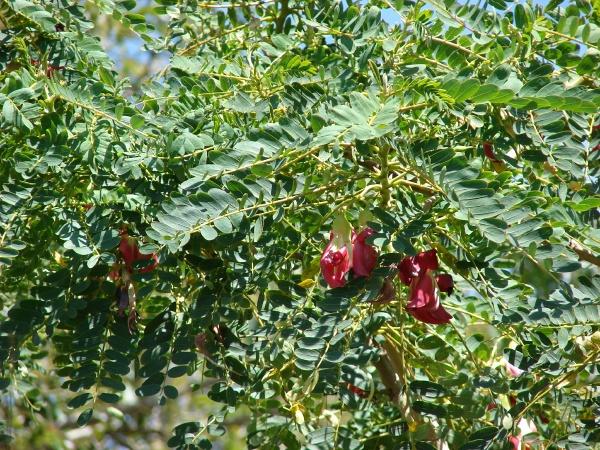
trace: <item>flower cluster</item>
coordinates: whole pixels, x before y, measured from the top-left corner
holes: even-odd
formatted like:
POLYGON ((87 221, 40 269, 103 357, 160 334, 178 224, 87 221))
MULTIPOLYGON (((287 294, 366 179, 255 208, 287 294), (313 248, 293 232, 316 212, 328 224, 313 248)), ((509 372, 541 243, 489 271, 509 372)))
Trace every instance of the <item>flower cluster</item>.
MULTIPOLYGON (((433 324, 446 324, 452 319, 440 302, 439 291, 452 294, 454 282, 450 274, 434 274, 439 268, 436 250, 432 249, 403 259, 398 268, 398 275, 402 283, 409 286, 409 301, 406 307, 409 314, 423 322, 433 324)), ((346 274, 352 269, 355 277, 368 277, 376 266, 378 255, 376 249, 365 241, 374 233, 371 228, 367 227, 357 234, 351 229, 347 234, 349 238, 344 238, 344 233, 330 232, 330 240, 323 253, 320 262, 321 270, 324 278, 329 287, 334 288, 345 286, 346 280, 346 274)), ((378 300, 379 303, 385 303, 391 300, 395 295, 393 284, 386 279, 378 300)))
POLYGON ((399 277, 403 284, 410 286, 409 295, 409 301, 406 308, 409 314, 423 322, 433 324, 441 324, 448 323, 452 318, 443 307, 440 301, 438 290, 451 294, 453 289, 453 279, 449 274, 434 275, 434 271, 438 270, 439 266, 436 250, 429 250, 410 257, 403 258, 399 266, 399 277))
POLYGON ((328 285, 333 288, 344 286, 346 280, 345 276, 352 268, 355 276, 361 277, 365 277, 369 276, 375 267, 377 262, 377 252, 374 247, 366 243, 366 239, 373 234, 373 230, 367 227, 357 234, 352 230, 350 242, 346 242, 333 232, 330 235, 330 241, 326 247, 321 258, 320 264, 322 273, 328 285))

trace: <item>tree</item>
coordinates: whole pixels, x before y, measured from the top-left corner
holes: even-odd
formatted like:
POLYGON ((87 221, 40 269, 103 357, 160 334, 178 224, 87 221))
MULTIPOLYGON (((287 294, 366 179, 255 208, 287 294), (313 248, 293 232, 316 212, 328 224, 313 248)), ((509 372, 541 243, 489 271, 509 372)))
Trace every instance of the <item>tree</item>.
POLYGON ((145 419, 139 421, 135 439, 127 436, 129 385, 140 402, 174 408, 180 393, 188 399, 208 398, 220 405, 199 408, 193 420, 183 419, 158 440, 173 448, 211 448, 241 410, 248 411, 245 433, 247 448, 363 449, 592 448, 600 443, 600 293, 599 172, 600 147, 599 10, 588 1, 539 5, 498 0, 481 5, 444 1, 273 1, 209 2, 160 0, 140 14, 134 1, 95 2, 94 20, 111 17, 144 41, 148 51, 168 55, 168 65, 131 89, 129 81, 116 73, 81 2, 9 0, 1 2, 0 117, 0 282, 2 297, 0 348, 4 441, 33 445, 35 421, 61 425, 64 432, 80 426, 105 436, 86 438, 89 448, 107 448, 106 435, 131 448, 150 438, 145 419))

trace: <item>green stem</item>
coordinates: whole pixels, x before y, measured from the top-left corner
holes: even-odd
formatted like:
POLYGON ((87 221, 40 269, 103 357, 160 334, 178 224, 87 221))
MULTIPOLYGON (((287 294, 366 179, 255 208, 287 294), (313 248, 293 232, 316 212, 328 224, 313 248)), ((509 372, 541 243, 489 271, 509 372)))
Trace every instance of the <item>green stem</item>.
POLYGON ((389 146, 385 144, 383 144, 380 149, 379 153, 381 170, 380 174, 381 192, 381 207, 386 208, 389 204, 391 198, 389 178, 389 168, 388 164, 389 146))

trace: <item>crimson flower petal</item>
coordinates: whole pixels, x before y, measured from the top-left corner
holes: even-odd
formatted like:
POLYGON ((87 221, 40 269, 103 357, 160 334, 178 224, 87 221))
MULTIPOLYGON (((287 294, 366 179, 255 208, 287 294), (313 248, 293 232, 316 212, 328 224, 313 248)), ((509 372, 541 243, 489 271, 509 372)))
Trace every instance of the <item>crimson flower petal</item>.
POLYGON ((135 239, 130 237, 126 233, 122 233, 120 242, 119 246, 119 250, 124 261, 127 266, 130 267, 132 266, 134 262, 138 260, 140 255, 135 239))
POLYGON ((424 308, 429 310, 436 309, 438 301, 435 290, 435 286, 433 276, 430 271, 426 271, 425 273, 412 281, 410 289, 409 302, 407 305, 407 309, 420 309, 424 308))
POLYGON ((338 248, 334 245, 334 238, 333 233, 330 234, 330 241, 323 253, 320 261, 320 265, 323 276, 329 287, 334 288, 344 286, 346 273, 350 270, 351 262, 347 247, 345 246, 338 248))
POLYGON ((367 227, 354 237, 353 241, 352 264, 353 270, 356 275, 360 277, 366 277, 370 275, 377 263, 377 252, 374 247, 366 243, 366 239, 373 234, 373 230, 371 228, 367 227))
POLYGON ((453 290, 454 283, 451 275, 447 274, 441 274, 436 277, 436 281, 439 289, 443 292, 450 294, 452 294, 453 290))
POLYGON ((414 257, 405 257, 400 263, 398 267, 399 270, 398 275, 403 284, 410 285, 414 277, 418 275, 418 267, 416 266, 414 257))
POLYGON ((438 309, 433 310, 429 310, 425 308, 407 309, 408 313, 420 321, 426 323, 439 325, 449 323, 452 318, 441 305, 438 309))
POLYGON ((432 249, 427 251, 419 253, 415 258, 417 264, 419 269, 419 273, 421 274, 428 270, 437 270, 439 267, 437 256, 437 251, 434 249, 432 249))
POLYGON ((440 303, 437 309, 430 311, 431 317, 431 322, 427 323, 438 324, 444 324, 449 323, 452 317, 443 307, 440 303))
POLYGON ((520 450, 520 447, 521 441, 518 437, 514 436, 509 436, 508 439, 513 448, 513 450, 520 450))
POLYGON ((140 260, 152 260, 152 263, 144 267, 139 269, 139 273, 147 273, 153 271, 157 266, 159 262, 158 257, 155 252, 151 254, 140 254, 140 260))
POLYGON ((483 150, 484 154, 490 161, 495 162, 500 162, 500 161, 496 156, 493 150, 493 146, 491 142, 487 141, 483 143, 483 150))
POLYGON ((408 313, 421 322, 433 324, 444 324, 449 322, 453 318, 443 307, 440 302, 436 288, 436 284, 431 271, 427 270, 411 283, 409 301, 406 308, 408 313))

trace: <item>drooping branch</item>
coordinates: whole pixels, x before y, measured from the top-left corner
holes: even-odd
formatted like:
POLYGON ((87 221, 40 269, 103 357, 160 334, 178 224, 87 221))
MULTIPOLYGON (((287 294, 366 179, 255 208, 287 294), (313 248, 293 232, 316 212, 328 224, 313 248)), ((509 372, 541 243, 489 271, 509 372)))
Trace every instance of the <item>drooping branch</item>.
POLYGON ((570 240, 569 247, 579 256, 580 260, 585 261, 600 267, 600 257, 594 255, 589 252, 582 247, 578 242, 574 240, 570 240))

